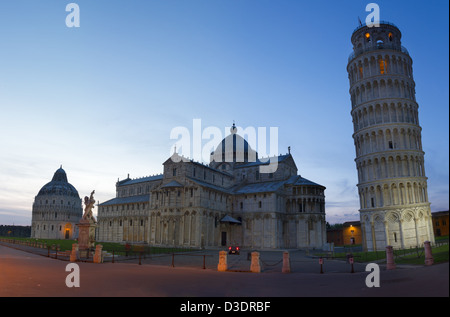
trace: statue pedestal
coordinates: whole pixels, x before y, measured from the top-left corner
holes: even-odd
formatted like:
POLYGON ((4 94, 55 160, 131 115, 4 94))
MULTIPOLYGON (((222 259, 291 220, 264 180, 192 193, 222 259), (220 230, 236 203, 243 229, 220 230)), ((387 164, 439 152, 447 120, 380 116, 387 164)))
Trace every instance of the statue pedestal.
POLYGON ((96 225, 95 223, 85 219, 81 219, 80 223, 77 224, 79 233, 78 236, 78 248, 80 251, 94 248, 95 240, 95 231, 96 225))

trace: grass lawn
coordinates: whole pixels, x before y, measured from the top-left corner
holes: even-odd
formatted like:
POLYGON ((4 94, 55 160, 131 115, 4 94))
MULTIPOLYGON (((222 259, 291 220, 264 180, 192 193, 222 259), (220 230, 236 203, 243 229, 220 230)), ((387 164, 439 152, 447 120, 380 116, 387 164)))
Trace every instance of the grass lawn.
MULTIPOLYGON (((394 250, 394 260, 396 264, 424 265, 425 259, 424 248, 410 248, 412 249, 394 250)), ((386 251, 373 251, 371 252, 353 252, 354 260, 355 262, 364 263, 372 262, 385 263, 386 255, 386 251)), ((441 263, 449 261, 449 244, 444 244, 438 246, 432 247, 432 255, 435 263, 441 263)), ((335 253, 333 258, 341 259, 345 260, 347 256, 347 251, 342 253, 335 253)), ((315 254, 317 255, 321 255, 325 256, 325 254, 315 254)))
POLYGON ((72 249, 72 244, 76 242, 73 240, 68 240, 48 239, 42 239, 24 238, 20 238, 16 237, 12 238, 6 237, 0 237, 1 238, 19 241, 34 242, 32 241, 44 243, 48 246, 56 245, 60 245, 60 249, 61 251, 70 250, 72 249))
MULTIPOLYGON (((424 265, 425 261, 425 256, 423 248, 419 251, 418 255, 416 251, 408 255, 403 256, 399 256, 395 258, 395 264, 411 264, 424 265)), ((432 254, 434 263, 441 263, 449 261, 449 245, 447 244, 441 246, 432 248, 432 254)))
MULTIPOLYGON (((139 252, 143 252, 147 254, 160 254, 178 252, 184 252, 195 251, 198 249, 184 248, 156 247, 145 245, 130 245, 128 251, 128 252, 132 253, 139 252)), ((0 237, 1 238, 19 241, 26 241, 30 242, 34 241, 44 243, 48 246, 59 245, 61 251, 72 250, 72 244, 77 242, 75 240, 55 239, 42 239, 22 238, 18 238, 0 237)), ((125 244, 118 243, 104 242, 99 242, 95 244, 101 244, 104 251, 113 252, 118 255, 125 255, 127 251, 127 248, 125 244)))

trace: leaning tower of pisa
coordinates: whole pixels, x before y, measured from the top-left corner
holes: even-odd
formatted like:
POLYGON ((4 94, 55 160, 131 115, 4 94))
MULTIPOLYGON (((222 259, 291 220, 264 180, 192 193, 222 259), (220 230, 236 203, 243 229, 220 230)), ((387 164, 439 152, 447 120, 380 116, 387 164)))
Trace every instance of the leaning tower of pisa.
POLYGON ((394 24, 382 21, 379 27, 362 25, 353 32, 351 39, 353 51, 349 58, 347 68, 350 84, 350 90, 354 131, 353 137, 356 151, 356 164, 358 175, 358 189, 360 200, 360 217, 363 234, 363 246, 365 250, 384 250, 387 245, 397 248, 407 248, 418 245, 423 245, 424 240, 434 243, 430 206, 427 194, 427 180, 424 167, 424 153, 422 149, 421 132, 418 115, 418 105, 415 98, 415 85, 412 68, 413 61, 408 52, 401 44, 401 32, 394 24))

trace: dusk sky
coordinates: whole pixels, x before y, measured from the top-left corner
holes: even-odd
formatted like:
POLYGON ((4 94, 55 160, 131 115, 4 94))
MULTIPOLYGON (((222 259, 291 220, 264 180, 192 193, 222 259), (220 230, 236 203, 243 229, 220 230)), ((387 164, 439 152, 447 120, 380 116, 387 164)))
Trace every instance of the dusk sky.
MULTIPOLYGON (((193 132, 193 119, 201 119, 202 129, 211 126, 224 131, 235 121, 238 127, 251 127, 278 128, 278 152, 285 155, 290 147, 300 175, 326 187, 326 220, 332 224, 359 219, 359 203, 348 77, 346 67, 352 48, 350 38, 360 19, 364 22, 368 13, 364 10, 371 1, 233 0, 75 0, 80 9, 80 28, 66 27, 66 5, 73 1, 0 0, 0 224, 31 225, 32 204, 41 187, 50 181, 55 171, 62 165, 71 184, 77 188, 81 198, 96 190, 95 199, 101 203, 114 197, 116 179, 135 178, 162 173, 162 163, 169 158, 176 140, 170 139, 172 129, 182 126, 193 132)), ((428 194, 432 211, 449 210, 449 4, 447 0, 412 1, 375 1, 381 9, 381 20, 393 22, 402 31, 402 42, 412 57, 428 187, 428 194)))

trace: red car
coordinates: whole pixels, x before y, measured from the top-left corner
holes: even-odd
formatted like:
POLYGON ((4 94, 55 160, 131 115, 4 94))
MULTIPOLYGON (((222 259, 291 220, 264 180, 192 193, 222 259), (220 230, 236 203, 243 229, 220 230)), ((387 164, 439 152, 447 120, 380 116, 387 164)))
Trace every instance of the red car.
POLYGON ((228 248, 229 252, 227 253, 231 254, 235 254, 239 255, 240 253, 240 248, 237 246, 231 246, 228 248))

